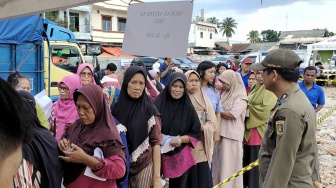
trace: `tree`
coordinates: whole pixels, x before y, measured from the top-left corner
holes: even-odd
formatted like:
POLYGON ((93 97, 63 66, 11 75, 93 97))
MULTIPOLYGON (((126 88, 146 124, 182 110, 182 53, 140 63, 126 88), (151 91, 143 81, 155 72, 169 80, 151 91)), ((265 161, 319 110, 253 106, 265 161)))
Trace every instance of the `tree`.
POLYGON ((219 23, 219 28, 222 33, 223 31, 222 36, 224 36, 224 34, 227 38, 227 42, 229 42, 229 38, 232 37, 232 34, 235 34, 234 28, 237 28, 238 23, 236 23, 234 19, 231 17, 225 17, 227 18, 223 19, 223 22, 219 23))
POLYGON ((247 36, 248 38, 246 39, 250 41, 250 43, 257 43, 261 41, 259 32, 256 30, 251 30, 247 36))
POLYGON ((276 42, 280 41, 279 37, 281 33, 280 31, 278 32, 274 30, 269 29, 267 30, 263 30, 261 33, 263 39, 261 40, 264 42, 276 42))
POLYGON ((210 17, 212 18, 207 18, 206 22, 211 23, 216 25, 215 31, 216 35, 218 32, 218 28, 219 20, 215 17, 210 17))
POLYGON ((335 35, 335 33, 334 32, 330 32, 327 28, 325 28, 326 32, 326 37, 330 37, 335 35))

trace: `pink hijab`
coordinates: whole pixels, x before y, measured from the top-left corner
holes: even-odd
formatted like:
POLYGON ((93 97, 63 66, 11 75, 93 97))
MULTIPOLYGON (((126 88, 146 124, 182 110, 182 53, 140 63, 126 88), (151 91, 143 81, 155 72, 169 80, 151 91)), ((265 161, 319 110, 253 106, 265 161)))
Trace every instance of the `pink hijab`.
POLYGON ((66 126, 72 124, 75 120, 79 119, 79 118, 76 107, 74 102, 73 95, 73 94, 77 88, 78 89, 82 87, 81 81, 78 75, 74 74, 69 76, 65 76, 58 84, 59 86, 62 82, 63 83, 69 88, 69 97, 68 99, 64 99, 58 98, 57 102, 55 103, 54 114, 54 115, 57 120, 57 126, 56 139, 59 140, 63 134, 66 126))
POLYGON ((80 79, 81 73, 83 70, 84 69, 87 67, 91 70, 92 74, 91 83, 94 83, 95 85, 94 74, 94 69, 92 65, 88 63, 83 63, 78 66, 77 73, 76 73, 79 77, 80 79))

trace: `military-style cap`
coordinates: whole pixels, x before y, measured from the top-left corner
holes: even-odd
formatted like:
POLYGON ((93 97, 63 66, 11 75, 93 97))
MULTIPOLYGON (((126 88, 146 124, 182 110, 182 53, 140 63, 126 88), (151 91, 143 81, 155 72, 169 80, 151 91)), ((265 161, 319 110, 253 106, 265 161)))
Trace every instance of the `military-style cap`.
POLYGON ((250 69, 255 71, 262 70, 269 68, 277 68, 282 69, 280 68, 289 69, 294 69, 298 67, 302 61, 300 57, 294 52, 292 50, 286 49, 278 49, 276 50, 272 50, 265 58, 261 63, 256 63, 251 65, 250 69))

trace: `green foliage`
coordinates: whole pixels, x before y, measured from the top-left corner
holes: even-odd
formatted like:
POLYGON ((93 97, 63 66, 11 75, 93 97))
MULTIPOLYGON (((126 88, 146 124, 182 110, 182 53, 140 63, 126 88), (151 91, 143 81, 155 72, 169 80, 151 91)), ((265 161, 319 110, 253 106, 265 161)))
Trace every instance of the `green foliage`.
POLYGON ((54 12, 48 12, 46 13, 45 14, 45 18, 52 21, 56 21, 56 13, 54 12))
POLYGON ((223 36, 225 35, 227 38, 227 42, 229 42, 229 38, 231 38, 233 33, 234 35, 235 33, 234 28, 237 28, 238 23, 236 23, 236 21, 231 17, 226 17, 226 18, 222 20, 224 21, 218 24, 218 25, 221 32, 223 32, 222 35, 223 36))
POLYGON ((280 41, 279 37, 281 33, 281 31, 278 31, 280 32, 273 30, 269 29, 267 30, 263 30, 261 33, 263 43, 264 42, 276 42, 280 41))
POLYGON ((260 35, 258 31, 256 30, 251 30, 247 36, 248 38, 246 39, 250 41, 250 43, 257 43, 261 41, 260 35))
POLYGON ((210 17, 212 18, 207 18, 206 22, 214 24, 216 24, 215 32, 217 35, 218 31, 218 27, 219 21, 216 17, 210 17))
POLYGON ((334 32, 330 32, 327 28, 325 28, 326 32, 326 37, 331 37, 335 35, 335 33, 334 32))

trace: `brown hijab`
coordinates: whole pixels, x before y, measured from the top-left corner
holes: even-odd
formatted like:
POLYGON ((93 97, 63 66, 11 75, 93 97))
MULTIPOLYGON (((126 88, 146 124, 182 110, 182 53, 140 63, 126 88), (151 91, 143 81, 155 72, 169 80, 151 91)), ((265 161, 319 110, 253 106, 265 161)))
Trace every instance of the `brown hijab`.
POLYGON ((244 84, 242 79, 239 73, 235 72, 231 70, 226 70, 219 76, 219 80, 230 85, 231 86, 229 90, 230 91, 224 91, 221 96, 221 103, 223 107, 224 108, 225 108, 230 105, 234 100, 239 98, 240 99, 248 101, 247 100, 247 96, 244 84))
MULTIPOLYGON (((188 93, 188 95, 198 115, 201 116, 201 121, 204 121, 202 141, 198 144, 203 144, 206 157, 209 164, 211 164, 214 145, 213 137, 215 132, 218 125, 216 116, 210 100, 200 87, 198 91, 199 92, 193 93, 195 94, 188 93), (205 115, 204 120, 202 120, 202 115, 205 115)), ((200 80, 200 76, 197 72, 193 70, 190 70, 185 73, 188 81, 190 74, 196 74, 200 80)), ((197 161, 198 156, 197 152, 193 152, 196 160, 197 161)))
MULTIPOLYGON (((74 93, 74 99, 75 104, 80 94, 84 96, 89 102, 95 114, 95 119, 92 125, 83 125, 80 120, 76 120, 69 128, 69 129, 64 135, 65 138, 69 139, 69 142, 77 145, 81 148, 89 155, 93 155, 94 151, 97 147, 101 148, 105 157, 109 157, 115 155, 119 155, 125 162, 125 147, 122 142, 115 124, 108 106, 104 98, 104 95, 101 88, 94 84, 86 84, 81 88, 74 93)), ((86 167, 84 164, 70 163, 66 163, 64 173, 64 181, 66 184, 70 183, 76 179, 84 169, 86 167)))

